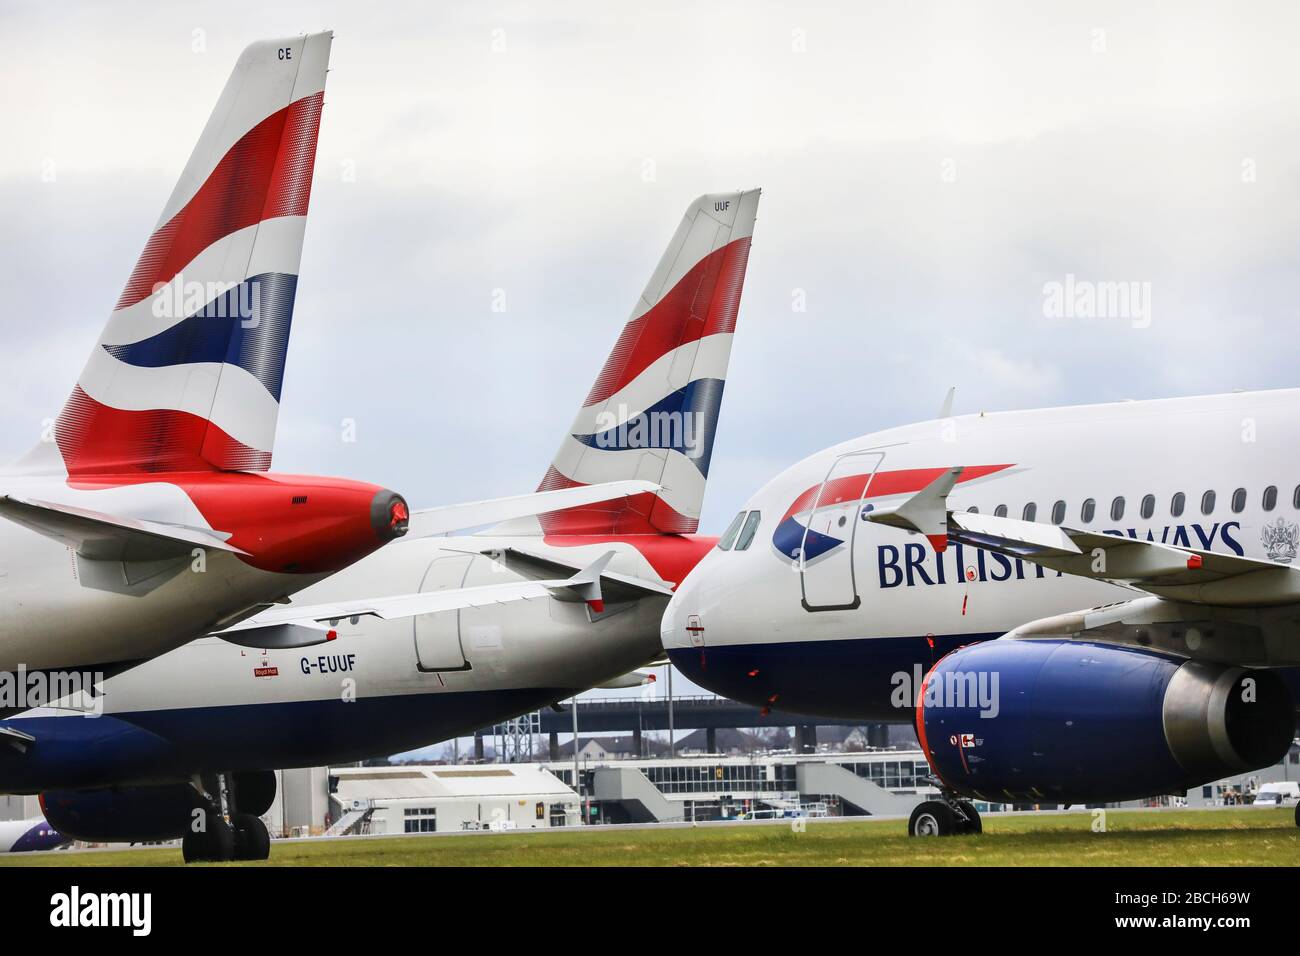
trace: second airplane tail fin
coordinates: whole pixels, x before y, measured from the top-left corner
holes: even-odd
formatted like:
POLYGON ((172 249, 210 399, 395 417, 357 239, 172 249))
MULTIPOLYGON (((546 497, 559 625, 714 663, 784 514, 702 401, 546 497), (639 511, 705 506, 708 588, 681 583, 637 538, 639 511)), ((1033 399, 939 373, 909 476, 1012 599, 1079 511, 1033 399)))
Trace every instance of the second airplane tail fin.
POLYGON ((550 534, 694 533, 698 526, 760 192, 752 190, 701 196, 692 202, 567 434, 538 490, 549 490, 618 480, 645 479, 663 486, 659 492, 542 514, 541 529, 550 534))
POLYGON ((312 178, 332 34, 324 33, 255 43, 243 51, 52 433, 68 475, 203 470, 266 470, 270 464, 312 178))

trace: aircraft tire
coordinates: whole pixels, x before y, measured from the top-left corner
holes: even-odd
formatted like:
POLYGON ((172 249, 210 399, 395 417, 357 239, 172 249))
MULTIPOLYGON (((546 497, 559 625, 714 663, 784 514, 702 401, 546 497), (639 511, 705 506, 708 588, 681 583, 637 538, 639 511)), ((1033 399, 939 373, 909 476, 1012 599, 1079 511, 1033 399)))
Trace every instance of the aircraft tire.
POLYGON ((924 801, 914 808, 910 817, 908 831, 910 836, 918 837, 941 836, 948 836, 959 832, 956 815, 948 805, 941 801, 924 801))
POLYGON ((234 830, 217 814, 206 811, 206 828, 203 832, 186 831, 182 841, 183 858, 186 863, 197 862, 223 862, 234 859, 235 841, 234 830))
POLYGON ((231 822, 234 833, 234 859, 243 860, 268 860, 270 849, 270 840, 268 832, 262 820, 253 814, 242 813, 235 815, 231 822))

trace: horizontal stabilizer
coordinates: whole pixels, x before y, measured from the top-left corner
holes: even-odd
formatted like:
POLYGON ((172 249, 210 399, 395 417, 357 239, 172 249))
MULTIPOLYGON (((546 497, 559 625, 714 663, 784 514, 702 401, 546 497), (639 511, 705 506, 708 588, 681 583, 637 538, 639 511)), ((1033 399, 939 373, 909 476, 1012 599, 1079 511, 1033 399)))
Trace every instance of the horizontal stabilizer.
MULTIPOLYGON (((571 574, 580 569, 576 563, 558 561, 552 556, 542 556, 514 546, 501 549, 485 549, 475 552, 460 552, 480 554, 490 557, 508 569, 523 576, 538 579, 555 577, 561 574, 571 574)), ((614 603, 633 600, 656 595, 671 597, 673 593, 674 583, 603 570, 601 578, 606 599, 614 603)))
POLYGON ((423 537, 445 534, 559 510, 661 491, 659 484, 644 480, 624 480, 452 505, 413 511, 407 538, 423 537))
POLYGON ((228 534, 166 523, 102 513, 58 503, 0 495, 0 514, 20 525, 64 544, 88 560, 149 561, 190 555, 195 548, 219 550, 240 554, 246 553, 226 542, 228 534))

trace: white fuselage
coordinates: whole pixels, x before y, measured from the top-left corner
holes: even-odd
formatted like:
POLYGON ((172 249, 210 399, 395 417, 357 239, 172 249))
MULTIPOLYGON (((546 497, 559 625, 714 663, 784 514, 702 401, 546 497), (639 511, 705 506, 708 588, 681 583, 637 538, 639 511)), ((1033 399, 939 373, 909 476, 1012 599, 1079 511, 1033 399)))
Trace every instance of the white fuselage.
MULTIPOLYGON (((228 552, 208 551, 198 563, 191 554, 158 562, 84 561, 66 544, 0 517, 0 671, 59 669, 112 672, 114 665, 147 659, 236 619, 240 614, 279 599, 325 575, 281 574, 258 569, 228 552)), ((106 489, 86 490, 72 487, 66 478, 5 478, 5 488, 28 498, 194 528, 208 528, 208 522, 181 488, 164 480, 106 489)))
MULTIPOLYGON (((17 792, 182 780, 197 771, 272 769, 343 762, 398 752, 438 742, 547 705, 641 666, 660 655, 659 624, 668 598, 652 595, 592 611, 586 602, 545 598, 387 621, 372 617, 339 621, 335 641, 295 650, 259 650, 237 646, 215 637, 201 639, 107 680, 98 717, 49 708, 21 714, 6 723, 44 743, 21 758, 0 756, 0 791, 17 792)), ((603 539, 554 545, 537 538, 477 536, 410 539, 396 542, 298 595, 303 604, 499 583, 522 578, 479 551, 510 547, 584 566, 609 551, 616 553, 607 570, 652 581, 660 576, 634 544, 603 539)), ((669 537, 658 541, 701 549, 687 537, 669 537)))
MULTIPOLYGON (((998 636, 1032 619, 1137 596, 1126 588, 1046 571, 1032 564, 953 544, 941 556, 919 535, 862 520, 863 509, 897 504, 922 489, 938 469, 959 465, 981 476, 960 482, 947 499, 951 510, 991 513, 1289 563, 1296 557, 1300 467, 1300 390, 1285 390, 974 415, 904 426, 854 439, 813 455, 777 476, 744 505, 762 516, 749 548, 710 551, 679 588, 664 617, 662 639, 673 660, 697 683, 746 702, 844 718, 909 719, 910 710, 891 701, 899 671, 910 673, 959 645, 998 636)), ((1239 663, 1284 665, 1298 662, 1293 640, 1263 648, 1262 659, 1239 663)))

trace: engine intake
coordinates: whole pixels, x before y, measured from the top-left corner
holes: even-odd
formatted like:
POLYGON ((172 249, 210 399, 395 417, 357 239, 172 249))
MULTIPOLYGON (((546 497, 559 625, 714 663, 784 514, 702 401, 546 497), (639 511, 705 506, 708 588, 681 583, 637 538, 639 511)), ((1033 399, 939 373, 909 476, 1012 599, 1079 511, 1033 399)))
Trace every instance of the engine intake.
POLYGON ((995 640, 957 650, 940 660, 923 681, 916 712, 918 735, 933 770, 947 786, 966 795, 999 802, 1113 802, 1182 791, 1232 774, 1265 768, 1286 756, 1296 728, 1294 704, 1285 683, 1275 672, 1184 659, 1144 650, 1070 640, 995 640))

